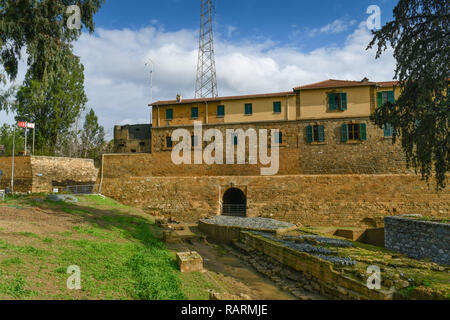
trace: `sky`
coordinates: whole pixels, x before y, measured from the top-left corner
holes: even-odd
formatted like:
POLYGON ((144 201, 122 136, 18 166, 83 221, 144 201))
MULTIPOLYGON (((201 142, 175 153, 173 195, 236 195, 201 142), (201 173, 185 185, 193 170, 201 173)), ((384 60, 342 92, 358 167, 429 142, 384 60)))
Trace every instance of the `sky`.
MULTIPOLYGON (((375 52, 366 48, 372 37, 366 22, 370 15, 366 12, 369 6, 376 5, 381 8, 381 25, 391 20, 397 0, 317 0, 313 1, 295 0, 215 0, 215 12, 214 33, 218 88, 220 96, 288 91, 297 86, 329 79, 360 80, 366 77, 373 81, 393 80, 395 63, 390 49, 379 60, 375 60, 375 52)), ((74 45, 75 53, 80 56, 85 68, 85 87, 88 98, 87 110, 93 108, 111 139, 114 125, 150 123, 150 68, 144 65, 149 58, 155 62, 153 77, 153 101, 173 99, 179 94, 186 98, 194 97, 200 18, 200 0, 119 0, 107 0, 95 17, 96 30, 94 34, 84 33, 74 45)), ((14 122, 13 115, 0 112, 0 124, 14 122)), ((26 70, 26 62, 22 61, 16 84, 21 84, 26 70)))

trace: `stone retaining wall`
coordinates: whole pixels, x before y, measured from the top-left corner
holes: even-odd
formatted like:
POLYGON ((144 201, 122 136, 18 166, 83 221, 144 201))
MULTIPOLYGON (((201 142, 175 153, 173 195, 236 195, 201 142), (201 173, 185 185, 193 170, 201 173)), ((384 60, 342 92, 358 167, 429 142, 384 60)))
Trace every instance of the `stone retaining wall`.
MULTIPOLYGON (((98 170, 94 165, 94 160, 88 159, 59 158, 55 157, 48 157, 32 156, 30 157, 15 157, 14 162, 14 192, 20 192, 24 193, 29 192, 37 193, 42 192, 52 192, 54 187, 62 187, 72 185, 90 185, 95 183, 98 175, 98 170)), ((2 178, 0 189, 11 188, 11 175, 12 157, 0 157, 0 168, 4 174, 2 178)))
MULTIPOLYGON (((237 177, 230 176, 218 177, 141 177, 133 177, 130 173, 124 174, 120 170, 114 178, 114 171, 105 172, 102 187, 102 193, 122 203, 143 208, 150 213, 173 217, 179 221, 196 222, 201 218, 220 214, 220 203, 223 193, 232 186, 243 190, 247 197, 247 216, 270 218, 295 224, 299 223, 305 226, 366 227, 378 227, 370 223, 374 218, 416 212, 438 217, 448 216, 450 212, 450 187, 437 194, 433 186, 429 187, 415 175, 299 175, 264 177, 259 176, 237 177)), ((139 175, 140 162, 136 161, 136 166, 129 170, 139 175)))
POLYGON ((431 222, 396 216, 398 217, 385 217, 385 245, 387 249, 404 254, 411 258, 420 259, 430 259, 435 262, 443 264, 450 265, 450 224, 446 223, 441 223, 431 222))
POLYGON ((392 296, 385 290, 371 290, 367 288, 367 283, 363 283, 350 278, 334 270, 331 263, 312 256, 306 253, 296 251, 269 240, 257 235, 247 232, 241 232, 240 237, 241 249, 247 250, 251 253, 256 251, 262 253, 268 257, 300 273, 312 283, 316 283, 314 291, 326 296, 342 300, 381 300, 392 299, 392 296))

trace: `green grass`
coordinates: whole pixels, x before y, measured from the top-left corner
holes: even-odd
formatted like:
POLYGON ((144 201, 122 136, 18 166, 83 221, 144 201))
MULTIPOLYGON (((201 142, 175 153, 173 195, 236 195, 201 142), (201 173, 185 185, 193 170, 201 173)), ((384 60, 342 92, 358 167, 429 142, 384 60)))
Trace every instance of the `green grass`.
POLYGON ((0 296, 3 295, 8 296, 15 299, 24 299, 29 297, 35 294, 32 290, 26 289, 27 285, 27 281, 25 279, 21 274, 17 273, 11 278, 3 279, 0 283, 0 296))
POLYGON ((12 257, 14 258, 9 258, 2 261, 1 260, 1 265, 5 266, 18 265, 23 264, 23 261, 18 257, 12 257))
MULTIPOLYGON (((185 299, 195 294, 196 289, 189 289, 185 292, 176 263, 175 257, 158 238, 153 219, 140 215, 130 215, 137 210, 124 206, 110 199, 97 196, 82 196, 78 204, 69 204, 61 202, 31 201, 36 195, 9 199, 9 206, 37 207, 59 211, 73 221, 73 225, 57 232, 46 232, 45 225, 39 236, 32 233, 21 232, 9 234, 21 241, 0 240, 0 257, 5 257, 0 262, 0 299, 24 299, 28 298, 49 299, 123 299, 160 300, 185 299), (69 276, 66 269, 73 264, 81 268, 81 282, 82 290, 78 291, 67 290, 66 283, 69 276)), ((202 289, 208 285, 201 284, 198 290, 202 289)), ((207 297, 202 293, 197 296, 207 297)))

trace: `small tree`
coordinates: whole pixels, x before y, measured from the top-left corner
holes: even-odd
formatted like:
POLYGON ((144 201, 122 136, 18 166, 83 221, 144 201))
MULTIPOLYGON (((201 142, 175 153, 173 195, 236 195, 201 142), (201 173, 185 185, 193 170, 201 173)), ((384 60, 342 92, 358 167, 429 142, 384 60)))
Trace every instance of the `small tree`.
POLYGON ((65 59, 71 61, 67 69, 61 72, 54 81, 45 83, 37 80, 37 75, 34 74, 32 68, 28 71, 24 84, 17 92, 17 103, 13 105, 13 109, 16 113, 16 120, 32 122, 36 123, 36 149, 39 154, 55 155, 57 142, 67 134, 82 110, 84 110, 87 99, 84 89, 84 68, 77 57, 67 51, 67 55, 65 59))
POLYGON ((400 136, 402 147, 406 155, 408 167, 413 167, 428 181, 434 170, 438 189, 446 187, 446 174, 449 170, 450 156, 450 142, 449 127, 450 111, 449 94, 450 42, 450 16, 449 12, 450 2, 446 0, 400 0, 394 10, 394 16, 395 20, 388 23, 380 30, 374 32, 374 37, 367 49, 378 46, 376 57, 378 59, 390 44, 394 49, 394 56, 397 62, 395 77, 400 83, 401 95, 394 104, 388 103, 377 109, 371 119, 381 127, 388 123, 392 125, 394 133, 394 144, 400 136))
POLYGON ((104 129, 98 122, 98 118, 92 108, 89 113, 86 115, 82 133, 81 134, 81 144, 82 156, 85 158, 91 158, 97 160, 100 158, 101 154, 105 144, 105 133, 104 129))

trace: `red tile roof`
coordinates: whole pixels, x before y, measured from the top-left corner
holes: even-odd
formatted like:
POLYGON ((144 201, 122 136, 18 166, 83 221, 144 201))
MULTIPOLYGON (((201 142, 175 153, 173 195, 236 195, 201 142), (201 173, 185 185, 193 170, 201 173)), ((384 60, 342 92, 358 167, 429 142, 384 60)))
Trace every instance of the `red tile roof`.
POLYGON ((294 96, 296 92, 292 91, 287 92, 272 93, 264 94, 247 95, 237 96, 232 96, 224 97, 210 98, 188 99, 184 99, 180 102, 175 101, 177 100, 158 101, 151 104, 151 106, 159 106, 179 104, 203 103, 206 102, 219 102, 225 100, 236 100, 245 99, 258 98, 271 97, 290 96, 294 96))
POLYGON ((294 90, 307 90, 311 89, 332 88, 341 87, 360 86, 374 85, 378 84, 374 82, 365 81, 367 82, 360 81, 338 80, 332 79, 328 79, 330 80, 327 80, 294 88, 294 90))
POLYGON ((377 84, 382 87, 391 87, 397 85, 398 85, 401 83, 397 81, 386 81, 384 82, 378 82, 377 84))

